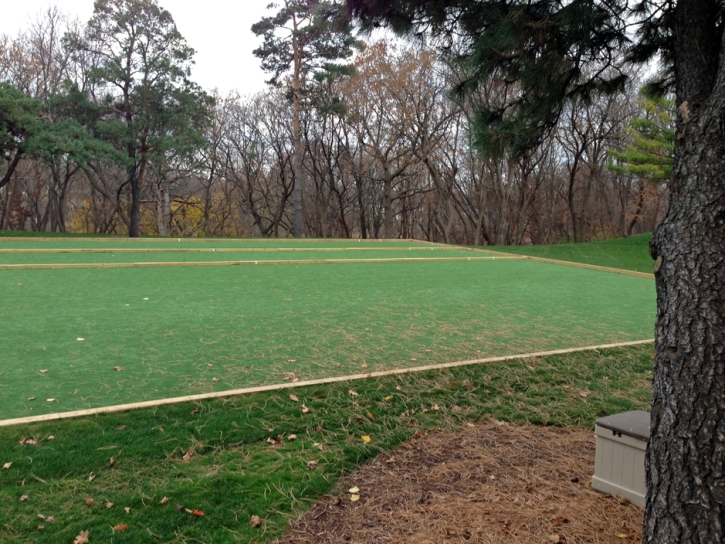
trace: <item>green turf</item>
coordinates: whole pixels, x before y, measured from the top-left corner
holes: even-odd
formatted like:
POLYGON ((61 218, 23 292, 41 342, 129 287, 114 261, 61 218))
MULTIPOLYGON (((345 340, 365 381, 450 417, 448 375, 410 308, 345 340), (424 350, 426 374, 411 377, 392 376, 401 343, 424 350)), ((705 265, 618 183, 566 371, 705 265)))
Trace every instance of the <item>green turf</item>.
POLYGON ((247 262, 277 260, 300 260, 313 261, 317 260, 382 259, 408 259, 453 258, 474 259, 486 258, 486 254, 462 250, 450 250, 434 248, 423 250, 393 250, 377 251, 373 250, 359 251, 293 251, 277 252, 273 251, 257 252, 222 251, 160 252, 81 253, 61 252, 35 253, 0 253, 0 265, 9 264, 19 265, 24 264, 107 263, 166 262, 202 262, 225 261, 242 261, 247 262))
MULTIPOLYGON (((270 540, 284 532, 288 518, 306 509, 311 502, 330 490, 337 479, 360 463, 421 432, 441 427, 449 429, 487 416, 514 423, 529 422, 592 428, 593 420, 603 414, 647 408, 652 374, 651 345, 594 353, 582 353, 539 360, 484 365, 294 390, 300 402, 293 402, 284 392, 66 421, 0 429, 0 464, 13 463, 8 470, 0 470, 0 541, 4 543, 69 544, 80 531, 89 531, 90 542, 134 543, 243 543, 270 540), (265 440, 286 437, 294 433, 299 439, 272 446, 265 440), (197 455, 187 464, 182 461, 183 452, 193 448, 197 455), (248 525, 253 514, 265 520, 259 529, 248 525), (126 522, 128 530, 113 534, 112 526, 126 522), (37 439, 38 445, 19 444, 22 437, 37 439), (204 511, 204 518, 187 513, 185 509, 204 511), (38 518, 38 514, 55 517, 53 524, 38 518), (87 507, 84 498, 93 498, 96 504, 87 507), (362 443, 363 434, 372 437, 369 444, 362 443), (315 469, 307 468, 310 460, 319 463, 315 469), (302 414, 301 403, 310 409, 302 414)), ((356 482, 364 496, 368 482, 356 482)))
POLYGON ((514 353, 519 353, 651 338, 655 309, 654 283, 648 279, 528 261, 501 260, 480 262, 373 263, 337 265, 316 265, 0 271, 0 318, 4 324, 0 334, 0 373, 0 419, 276 383, 296 378, 308 379, 514 353))
POLYGON ((648 246, 652 235, 649 233, 625 238, 577 244, 566 244, 527 246, 487 246, 482 249, 486 249, 512 253, 609 267, 651 273, 653 269, 653 261, 649 254, 648 246))

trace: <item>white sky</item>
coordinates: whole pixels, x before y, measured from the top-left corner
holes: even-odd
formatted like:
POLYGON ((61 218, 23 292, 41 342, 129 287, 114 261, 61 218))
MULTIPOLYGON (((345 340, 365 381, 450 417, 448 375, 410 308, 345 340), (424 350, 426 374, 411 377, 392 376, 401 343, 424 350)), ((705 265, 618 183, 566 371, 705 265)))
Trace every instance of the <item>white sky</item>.
MULTIPOLYGON (((181 34, 186 38, 188 44, 196 50, 192 79, 207 90, 218 89, 222 95, 235 90, 242 94, 250 94, 266 88, 264 81, 269 78, 259 67, 259 60, 252 55, 252 50, 261 45, 261 38, 257 38, 250 30, 251 25, 267 14, 272 14, 275 10, 265 10, 271 0, 159 0, 159 4, 171 13, 181 34)), ((3 1, 2 14, 0 18, 0 33, 14 37, 19 31, 27 29, 32 21, 50 6, 57 5, 63 12, 84 22, 91 17, 93 9, 93 0, 24 0, 16 2, 3 1)))

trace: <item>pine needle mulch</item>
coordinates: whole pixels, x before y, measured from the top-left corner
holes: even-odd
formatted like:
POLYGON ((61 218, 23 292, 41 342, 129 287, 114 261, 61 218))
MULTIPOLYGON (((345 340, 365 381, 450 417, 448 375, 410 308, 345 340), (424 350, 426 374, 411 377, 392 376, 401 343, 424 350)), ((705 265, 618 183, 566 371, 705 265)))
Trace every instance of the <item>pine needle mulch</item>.
POLYGON ((302 518, 292 523, 286 535, 278 544, 359 543, 399 543, 434 544, 469 541, 483 544, 586 543, 641 542, 642 510, 624 500, 592 491, 590 481, 594 470, 595 440, 591 431, 540 426, 513 426, 500 422, 467 425, 457 431, 415 435, 413 440, 365 465, 341 481, 334 492, 321 500, 302 518), (351 500, 353 488, 358 488, 359 500, 351 500))

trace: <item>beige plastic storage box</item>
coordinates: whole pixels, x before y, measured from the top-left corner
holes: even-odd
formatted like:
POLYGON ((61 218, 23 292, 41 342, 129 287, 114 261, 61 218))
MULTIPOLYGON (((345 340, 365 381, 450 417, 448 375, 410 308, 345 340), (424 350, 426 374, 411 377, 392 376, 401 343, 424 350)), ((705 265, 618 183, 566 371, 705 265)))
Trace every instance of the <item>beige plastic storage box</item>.
POLYGON ((596 450, 595 473, 592 479, 592 486, 594 490, 626 498, 634 504, 644 508, 646 491, 644 459, 647 443, 649 439, 650 413, 645 411, 632 411, 604 417, 596 420, 595 432, 596 436, 596 450))

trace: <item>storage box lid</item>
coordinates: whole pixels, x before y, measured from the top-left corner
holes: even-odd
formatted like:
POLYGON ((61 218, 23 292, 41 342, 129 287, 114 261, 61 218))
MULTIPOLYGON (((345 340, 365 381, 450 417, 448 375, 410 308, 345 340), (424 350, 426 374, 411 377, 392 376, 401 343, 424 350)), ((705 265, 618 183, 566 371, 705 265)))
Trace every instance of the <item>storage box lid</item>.
POLYGON ((629 436, 645 441, 649 441, 650 431, 650 413, 642 410, 637 410, 603 417, 596 420, 596 425, 629 436))

